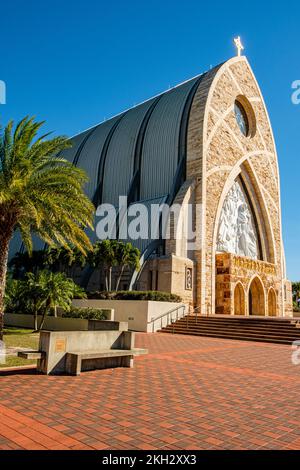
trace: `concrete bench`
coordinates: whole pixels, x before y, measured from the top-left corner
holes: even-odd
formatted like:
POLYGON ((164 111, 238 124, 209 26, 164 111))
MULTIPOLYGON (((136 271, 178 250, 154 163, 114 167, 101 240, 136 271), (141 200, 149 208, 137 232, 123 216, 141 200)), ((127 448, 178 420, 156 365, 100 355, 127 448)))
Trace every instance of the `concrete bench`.
POLYGON ((18 351, 18 357, 29 360, 40 360, 43 358, 44 352, 35 350, 30 351, 22 350, 23 351, 18 351))
POLYGON ((74 375, 80 375, 81 371, 99 369, 118 367, 132 367, 134 356, 148 353, 148 351, 143 349, 134 348, 135 332, 128 332, 128 324, 125 322, 116 322, 106 321, 102 326, 103 330, 73 331, 40 331, 39 350, 23 350, 18 352, 18 356, 24 359, 37 360, 37 370, 44 374, 53 374, 68 373, 74 375))
MULTIPOLYGON (((82 368, 82 361, 90 361, 90 368, 94 368, 97 369, 102 365, 98 361, 102 359, 106 360, 102 362, 106 367, 110 367, 110 358, 120 358, 120 366, 127 367, 133 367, 133 357, 137 355, 146 354, 149 352, 144 349, 132 348, 134 349, 111 349, 95 351, 76 351, 68 352, 66 356, 66 372, 71 375, 80 375, 82 368)), ((115 361, 113 361, 111 365, 115 368, 115 361)))

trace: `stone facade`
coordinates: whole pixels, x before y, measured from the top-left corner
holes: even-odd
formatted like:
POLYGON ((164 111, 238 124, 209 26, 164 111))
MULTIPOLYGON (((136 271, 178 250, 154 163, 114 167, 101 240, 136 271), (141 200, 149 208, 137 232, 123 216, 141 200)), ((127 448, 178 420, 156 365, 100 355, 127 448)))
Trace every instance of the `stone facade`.
MULTIPOLYGON (((156 285, 159 290, 168 290, 182 295, 200 309, 203 314, 225 313, 234 314, 234 290, 237 282, 242 283, 238 291, 241 298, 242 288, 245 292, 245 314, 249 314, 248 293, 252 280, 257 277, 263 288, 265 305, 263 314, 268 314, 268 296, 271 288, 272 314, 279 316, 290 315, 292 311, 291 287, 286 278, 281 226, 281 208, 278 164, 275 144, 268 115, 261 92, 246 57, 235 57, 206 74, 195 95, 190 113, 187 140, 187 181, 178 194, 177 201, 192 200, 196 209, 193 215, 198 237, 197 246, 192 254, 182 248, 178 249, 179 242, 175 238, 166 242, 166 257, 155 261, 160 281, 156 285), (253 209, 261 244, 261 260, 249 267, 245 258, 246 265, 231 254, 217 254, 216 244, 220 213, 228 192, 238 177, 242 179, 253 209), (234 112, 234 103, 238 96, 253 113, 250 136, 245 136, 238 126, 234 112), (184 289, 185 281, 184 268, 188 265, 193 266, 193 274, 194 280, 192 292, 187 294, 184 289)), ((150 271, 154 261, 150 261, 145 271, 150 271)))
POLYGON ((195 264, 192 259, 179 257, 173 254, 172 255, 153 259, 147 262, 147 266, 141 274, 137 287, 138 290, 157 290, 174 293, 180 296, 185 304, 195 305, 195 300, 194 296, 195 288, 195 264), (191 285, 188 285, 187 278, 190 272, 192 279, 191 285))
POLYGON ((279 315, 278 295, 280 290, 280 284, 278 281, 276 266, 270 263, 259 261, 237 256, 228 253, 216 254, 216 313, 221 314, 234 315, 232 314, 246 315, 250 315, 249 297, 249 293, 252 283, 257 280, 261 283, 262 301, 263 306, 259 314, 264 315, 275 316, 279 315), (236 291, 237 287, 242 289, 242 299, 244 307, 243 311, 239 310, 235 300, 236 291), (271 311, 268 305, 272 306, 271 297, 269 297, 270 288, 275 295, 275 308, 271 311))

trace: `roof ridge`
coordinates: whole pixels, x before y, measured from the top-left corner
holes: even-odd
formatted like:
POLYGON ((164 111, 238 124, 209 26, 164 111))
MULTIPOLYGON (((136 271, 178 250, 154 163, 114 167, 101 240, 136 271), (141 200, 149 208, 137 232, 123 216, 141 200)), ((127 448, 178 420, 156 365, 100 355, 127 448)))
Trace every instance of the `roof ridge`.
POLYGON ((208 72, 209 72, 220 65, 222 64, 219 64, 191 78, 187 79, 172 87, 149 98, 131 107, 127 108, 124 110, 100 122, 89 127, 88 128, 78 132, 70 137, 70 139, 72 139, 77 136, 83 133, 91 130, 94 128, 98 127, 100 125, 110 121, 115 118, 116 118, 129 111, 148 102, 165 94, 166 94, 183 85, 202 76, 208 72))

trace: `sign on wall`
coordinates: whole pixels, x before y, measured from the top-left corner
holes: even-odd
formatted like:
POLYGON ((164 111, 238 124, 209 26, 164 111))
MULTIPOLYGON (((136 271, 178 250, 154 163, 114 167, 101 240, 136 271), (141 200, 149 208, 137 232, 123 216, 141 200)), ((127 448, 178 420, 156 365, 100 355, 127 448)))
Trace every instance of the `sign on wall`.
POLYGON ((186 267, 185 270, 185 289, 188 290, 192 290, 192 268, 186 267))

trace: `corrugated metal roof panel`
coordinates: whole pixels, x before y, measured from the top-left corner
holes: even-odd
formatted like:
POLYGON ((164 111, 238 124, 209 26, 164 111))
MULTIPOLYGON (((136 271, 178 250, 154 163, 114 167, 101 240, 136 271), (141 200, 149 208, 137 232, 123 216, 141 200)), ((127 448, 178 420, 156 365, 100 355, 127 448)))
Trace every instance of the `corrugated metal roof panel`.
MULTIPOLYGON (((148 221, 150 222, 151 218, 151 205, 157 205, 159 206, 165 202, 167 197, 167 194, 156 198, 139 201, 130 205, 128 209, 134 207, 136 204, 138 210, 138 205, 142 204, 146 208, 148 215, 148 221)), ((132 239, 129 237, 122 241, 132 243, 132 245, 136 247, 143 253, 147 247, 153 240, 151 236, 151 224, 149 223, 148 226, 148 237, 144 238, 132 239)), ((131 221, 135 219, 135 217, 128 217, 128 227, 131 221)), ((153 226, 152 230, 154 230, 153 226)), ((128 216, 128 210, 127 213, 128 216)))
POLYGON ((127 195, 133 174, 134 156, 135 148, 140 127, 147 112, 155 100, 153 99, 127 112, 123 119, 117 127, 114 133, 108 149, 107 158, 105 166, 102 198, 103 202, 117 205, 119 196, 127 195))
POLYGON ((170 91, 163 96, 154 110, 152 114, 146 130, 143 149, 141 173, 141 199, 155 197, 170 192, 172 184, 178 163, 178 153, 180 126, 182 115, 188 96, 199 77, 198 77, 170 91))
POLYGON ((92 199, 96 189, 97 185, 99 164, 101 156, 102 151, 110 131, 118 120, 121 118, 117 117, 101 124, 95 128, 93 132, 87 140, 81 151, 78 159, 77 166, 85 170, 89 177, 89 181, 84 190, 91 200, 92 199))
POLYGON ((86 131, 82 133, 77 135, 71 139, 72 143, 72 147, 69 148, 64 150, 61 154, 62 157, 71 162, 74 162, 74 160, 79 149, 84 140, 89 133, 89 131, 86 131))

